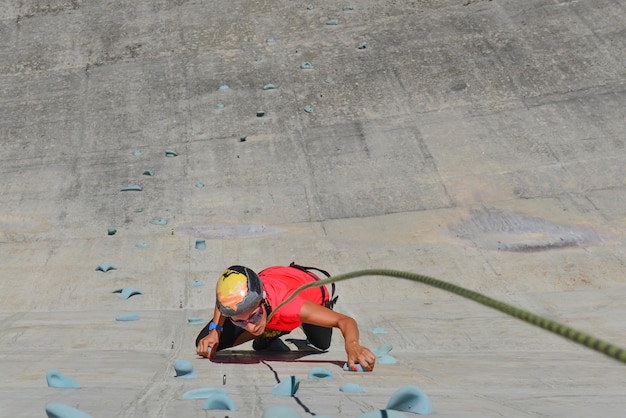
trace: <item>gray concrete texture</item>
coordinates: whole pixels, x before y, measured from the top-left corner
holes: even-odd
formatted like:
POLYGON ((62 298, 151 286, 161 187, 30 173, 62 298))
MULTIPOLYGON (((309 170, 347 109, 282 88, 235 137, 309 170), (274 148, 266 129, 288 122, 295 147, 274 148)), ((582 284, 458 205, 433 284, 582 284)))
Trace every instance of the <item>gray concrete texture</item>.
POLYGON ((187 324, 188 317, 210 319, 214 284, 221 270, 234 263, 257 269, 292 262, 322 267, 336 274, 367 268, 390 268, 425 274, 469 288, 626 347, 626 280, 624 276, 626 209, 626 2, 622 0, 362 0, 353 2, 282 0, 149 1, 3 0, 0 13, 0 416, 44 417, 47 403, 63 403, 96 417, 259 417, 270 406, 287 405, 303 416, 354 416, 384 408, 390 396, 402 385, 415 385, 429 395, 436 417, 622 417, 626 408, 626 365, 476 303, 424 285, 383 277, 365 277, 339 283, 337 309, 359 320, 362 344, 372 348, 391 343, 397 364, 377 366, 373 374, 343 372, 343 341, 337 332, 328 353, 297 351, 304 334, 295 330, 290 353, 255 355, 248 344, 206 361, 195 356, 194 339, 201 326, 187 324), (202 401, 181 399, 185 391, 203 387, 225 388, 238 410, 202 410, 202 401), (276 382, 293 375, 303 380, 295 398, 269 394, 276 382), (54 369, 80 382, 81 389, 47 388, 46 371, 54 369), (191 360, 198 379, 176 379, 173 364, 178 359, 191 360), (332 369, 335 380, 316 381, 305 378, 312 366, 332 369), (134 286, 145 293, 123 300, 113 290, 134 286), (342 383, 358 383, 366 393, 339 392, 342 383), (140 321, 119 322, 116 315, 138 312, 140 321), (117 270, 95 271, 100 263, 112 263, 117 270), (194 249, 197 238, 206 239, 206 250, 194 249), (143 191, 120 191, 138 183, 143 191), (379 326, 388 334, 372 333, 379 326))

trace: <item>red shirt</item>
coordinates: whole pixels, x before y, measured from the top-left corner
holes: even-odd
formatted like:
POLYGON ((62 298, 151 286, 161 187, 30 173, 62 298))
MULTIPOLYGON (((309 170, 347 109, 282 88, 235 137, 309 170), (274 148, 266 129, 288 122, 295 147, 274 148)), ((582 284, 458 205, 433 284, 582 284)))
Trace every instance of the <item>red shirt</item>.
MULTIPOLYGON (((305 284, 314 281, 317 276, 299 269, 291 267, 276 266, 267 268, 259 273, 266 294, 266 298, 273 310, 281 303, 294 293, 296 289, 305 284)), ((323 305, 329 298, 328 292, 324 285, 325 300, 322 300, 322 292, 321 287, 312 287, 301 292, 291 301, 279 309, 266 326, 266 328, 283 331, 291 331, 303 324, 300 318, 300 311, 305 301, 309 300, 319 305, 323 305)))

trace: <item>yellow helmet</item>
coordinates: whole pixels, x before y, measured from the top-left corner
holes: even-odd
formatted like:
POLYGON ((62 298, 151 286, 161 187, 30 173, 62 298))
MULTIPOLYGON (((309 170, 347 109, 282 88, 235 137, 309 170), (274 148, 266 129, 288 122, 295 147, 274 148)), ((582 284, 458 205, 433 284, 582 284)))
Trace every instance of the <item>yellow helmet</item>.
POLYGON ((253 271, 244 266, 231 266, 223 272, 218 281, 216 287, 216 301, 218 308, 223 315, 229 317, 233 316, 251 309, 258 305, 263 299, 263 291, 262 282, 258 275, 253 271))

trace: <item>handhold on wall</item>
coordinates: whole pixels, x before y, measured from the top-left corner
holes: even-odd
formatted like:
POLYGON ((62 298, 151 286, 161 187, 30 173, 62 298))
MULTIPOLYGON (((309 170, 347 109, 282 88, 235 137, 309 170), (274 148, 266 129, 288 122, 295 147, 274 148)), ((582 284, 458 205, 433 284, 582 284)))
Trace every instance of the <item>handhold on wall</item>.
POLYGON ((143 190, 142 186, 138 185, 139 184, 136 184, 132 185, 126 186, 121 189, 121 191, 141 191, 143 190))
POLYGON ((201 281, 197 280, 192 280, 194 281, 190 282, 190 286, 197 287, 202 286, 205 284, 201 281))
POLYGON ((247 138, 247 135, 246 134, 242 134, 239 139, 241 143, 242 142, 245 142, 247 138))
POLYGON ((223 389, 219 388, 199 388, 188 391, 183 394, 182 398, 187 400, 202 399, 207 399, 216 394, 221 393, 225 394, 227 392, 223 389))
POLYGON ((49 370, 46 374, 46 379, 48 387, 59 388, 81 388, 80 384, 75 380, 71 378, 67 377, 63 375, 57 370, 49 370))
POLYGON ((123 314, 116 316, 115 320, 118 321, 125 322, 136 321, 140 319, 140 317, 138 313, 126 313, 128 314, 123 314))
POLYGON ((148 176, 154 176, 154 171, 150 169, 145 169, 147 170, 144 170, 142 174, 148 176))
POLYGON ((217 103, 216 107, 219 109, 224 109, 225 107, 226 106, 222 103, 217 103))
POLYGON ((231 88, 228 85, 224 84, 225 85, 221 85, 219 88, 220 91, 225 91, 231 88))
POLYGON ((265 116, 266 112, 262 110, 257 110, 256 112, 256 116, 258 117, 262 117, 265 116))
POLYGON ((113 265, 109 263, 102 263, 96 267, 95 270, 98 271, 107 272, 111 270, 116 270, 116 267, 113 265))
POLYGON ((345 383, 340 386, 339 390, 342 392, 351 393, 364 393, 365 391, 360 385, 352 383, 345 383))
POLYGON ((355 367, 356 367, 356 370, 352 368, 349 368, 348 364, 346 363, 344 363, 343 369, 344 371, 361 372, 369 372, 369 370, 363 369, 363 367, 359 364, 357 363, 355 367))
POLYGON ((334 375, 333 372, 327 369, 323 368, 315 367, 317 368, 311 368, 309 371, 308 375, 308 379, 315 380, 330 380, 334 379, 334 375))
POLYGON ((151 224, 158 225, 165 225, 168 223, 167 219, 163 218, 158 218, 150 221, 151 224))
POLYGON ((201 250, 207 249, 206 248, 206 243, 205 239, 200 238, 195 240, 195 248, 201 250))
POLYGON ((135 247, 140 248, 148 248, 149 246, 150 245, 146 242, 137 242, 135 245, 135 247))
POLYGON ((261 418, 301 418, 301 415, 297 411, 290 407, 286 406, 273 406, 265 409, 262 414, 261 418))
POLYGON ((133 153, 134 156, 139 156, 141 155, 141 151, 139 150, 134 150, 133 153))
POLYGON ((377 357, 382 357, 380 356, 386 355, 393 349, 393 345, 391 344, 384 344, 374 349, 376 350, 372 350, 373 354, 377 357))
POLYGON ((397 361, 393 356, 387 354, 377 357, 377 360, 376 360, 378 364, 383 364, 387 365, 391 364, 395 364, 398 362, 397 361))
POLYGON ((271 394, 279 396, 292 396, 296 394, 299 387, 300 381, 297 377, 292 375, 285 379, 284 379, 272 388, 270 392, 271 394))
POLYGON ((229 396, 224 393, 215 393, 207 399, 203 407, 204 410, 228 410, 235 411, 236 409, 235 405, 233 401, 229 396))
POLYGON ((304 107, 304 111, 308 113, 312 113, 313 111, 313 107, 311 105, 307 105, 304 107))
POLYGON ((314 8, 314 6, 312 5, 307 5, 307 10, 313 10, 314 8))
POLYGON ((196 187, 202 189, 200 188, 204 188, 205 185, 203 184, 205 183, 199 182, 197 184, 196 182, 196 187))
POLYGON ((276 42, 275 38, 271 37, 269 38, 268 38, 266 42, 269 44, 274 44, 276 42))
POLYGON ((107 229, 107 234, 110 236, 115 235, 117 231, 116 227, 110 226, 107 229))
POLYGON ((263 90, 267 90, 276 89, 276 86, 274 84, 268 83, 270 84, 266 84, 263 86, 263 90))
POLYGON ((365 49, 367 46, 367 42, 363 41, 365 42, 361 42, 357 47, 359 49, 365 49))
POLYGON ((120 299, 127 299, 135 295, 140 295, 144 294, 144 292, 136 288, 132 288, 128 287, 130 288, 122 288, 114 290, 112 293, 120 293, 120 299))
POLYGON ((392 410, 378 410, 374 411, 370 411, 360 415, 356 418, 408 418, 407 415, 401 412, 392 410))
POLYGON ((339 23, 338 19, 331 19, 326 22, 326 25, 338 25, 339 23))
POLYGON ((343 9, 343 11, 351 11, 355 8, 352 6, 344 6, 343 9))
POLYGON ((258 62, 259 62, 263 59, 260 57, 255 57, 255 61, 258 62))
POLYGON ((205 323, 205 321, 203 318, 199 317, 188 317, 188 323, 191 325, 200 325, 205 323))
POLYGON ((166 150, 165 153, 166 157, 170 158, 177 157, 178 155, 175 151, 171 150, 166 150))
POLYGON ((48 418, 93 418, 89 414, 69 406, 63 404, 55 403, 50 403, 46 405, 45 410, 48 418))
POLYGON ((331 76, 327 76, 329 77, 326 77, 325 82, 329 84, 333 82, 333 78, 331 76))
POLYGON ((314 67, 313 64, 309 62, 304 62, 301 64, 301 68, 306 70, 315 68, 314 67))
POLYGON ((177 360, 174 365, 174 368, 176 373, 176 377, 183 378, 197 378, 197 374, 194 370, 191 362, 187 360, 177 360))
POLYGON ((380 327, 376 327, 378 328, 374 328, 372 331, 373 334, 387 334, 387 332, 384 328, 380 327))
POLYGON ((412 385, 407 385, 398 389, 391 397, 387 404, 386 409, 395 410, 414 413, 423 415, 432 413, 432 408, 428 396, 421 390, 417 387, 412 385))

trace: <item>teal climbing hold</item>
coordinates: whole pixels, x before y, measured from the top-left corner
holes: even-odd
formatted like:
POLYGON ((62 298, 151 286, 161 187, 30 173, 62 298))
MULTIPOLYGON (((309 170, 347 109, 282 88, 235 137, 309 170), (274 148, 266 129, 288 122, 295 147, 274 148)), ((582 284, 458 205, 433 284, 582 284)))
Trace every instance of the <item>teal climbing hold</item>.
POLYGON ((167 219, 163 218, 158 218, 150 221, 151 224, 158 225, 162 226, 167 224, 168 223, 167 219))
POLYGON ((165 153, 166 157, 170 158, 177 157, 178 155, 175 151, 171 150, 166 150, 165 153))
POLYGON ((120 299, 127 299, 135 295, 142 295, 145 293, 139 289, 130 287, 128 288, 122 288, 114 290, 112 293, 120 293, 120 299))
POLYGON ((140 317, 138 313, 126 313, 128 314, 123 314, 116 316, 115 320, 117 321, 124 322, 136 321, 140 319, 140 317))
POLYGON ((111 270, 116 270, 116 268, 113 264, 107 263, 102 263, 96 267, 95 270, 98 271, 107 272, 111 270))
POLYGON ((301 65, 301 69, 306 69, 304 70, 312 69, 314 68, 313 64, 309 62, 303 62, 301 65))
POLYGON ((207 399, 216 394, 219 393, 225 394, 227 392, 223 389, 219 388, 199 388, 188 391, 183 394, 182 398, 188 400, 203 399, 207 399))
POLYGON ((302 418, 298 412, 292 408, 287 406, 273 406, 265 409, 262 414, 261 418, 302 418))
POLYGON ((150 169, 146 169, 148 170, 144 170, 142 174, 148 176, 154 176, 154 171, 150 169))
POLYGON ((203 407, 204 410, 226 410, 235 411, 236 409, 235 405, 233 401, 229 396, 224 393, 215 393, 207 399, 203 407))
POLYGON ((242 134, 239 139, 241 143, 242 142, 245 142, 247 138, 247 135, 246 134, 242 134))
POLYGON ((197 378, 197 374, 194 370, 191 362, 187 360, 177 360, 174 365, 174 368, 176 373, 176 377, 183 378, 197 378))
POLYGON ((376 329, 375 327, 372 331, 373 334, 387 334, 387 332, 384 328, 378 327, 376 329))
POLYGON ((115 235, 117 231, 116 227, 110 226, 107 229, 107 234, 110 236, 115 235))
POLYGON ((197 280, 192 280, 194 281, 190 282, 190 286, 195 287, 199 287, 204 285, 205 284, 201 281, 197 280))
POLYGON ((143 190, 142 186, 138 185, 139 184, 136 184, 132 185, 126 186, 121 189, 121 191, 141 191, 143 190))
POLYGON ((48 387, 57 388, 81 388, 80 384, 75 380, 71 378, 67 377, 63 375, 57 370, 49 370, 46 374, 46 379, 48 387))
POLYGON ((133 153, 134 156, 139 156, 141 155, 141 151, 139 150, 134 150, 133 153))
POLYGON ((228 85, 224 84, 225 85, 221 85, 219 88, 220 91, 225 91, 230 89, 230 87, 228 85))
POLYGON ((352 383, 345 383, 340 386, 339 390, 342 392, 351 393, 364 393, 365 391, 360 385, 352 383))
POLYGON ((149 246, 150 245, 146 242, 137 242, 135 245, 135 247, 140 248, 148 248, 149 246))
POLYGON ((222 103, 217 103, 216 107, 219 109, 224 109, 225 107, 226 106, 222 103))
POLYGON ((391 344, 384 344, 374 349, 376 350, 372 350, 373 354, 377 357, 382 357, 380 356, 386 355, 393 349, 393 345, 391 344))
POLYGON ((378 365, 379 364, 384 365, 395 364, 398 362, 397 361, 393 356, 386 354, 385 355, 379 356, 376 361, 378 365))
POLYGON ((297 377, 292 375, 285 379, 284 379, 272 388, 270 392, 272 395, 283 396, 292 396, 296 394, 299 388, 300 381, 297 377))
POLYGON ((326 22, 326 25, 338 25, 339 23, 338 19, 331 19, 326 22))
POLYGON ((63 404, 55 403, 50 403, 46 405, 45 410, 48 418, 92 418, 92 416, 84 412, 69 406, 63 404))
POLYGON ((200 325, 205 323, 205 321, 203 318, 199 317, 188 317, 188 323, 191 325, 200 325))
POLYGON ((307 105, 304 107, 304 111, 307 113, 312 113, 313 111, 313 107, 311 105, 307 105))
POLYGON ((266 42, 269 44, 274 44, 276 42, 275 38, 271 37, 269 38, 268 38, 266 42))
POLYGON ((326 77, 325 82, 329 84, 333 82, 333 78, 331 76, 327 76, 329 77, 326 77))
POLYGON ((352 6, 344 6, 343 9, 343 11, 351 11, 355 8, 352 6))
POLYGON ((195 240, 195 248, 201 250, 207 249, 206 248, 206 243, 205 239, 200 238, 195 240))
POLYGON ((349 368, 348 364, 346 363, 344 363, 343 368, 344 371, 359 372, 369 372, 369 370, 366 370, 359 364, 356 365, 356 370, 349 368))
POLYGON ((315 367, 317 368, 311 368, 309 371, 308 375, 308 379, 313 380, 330 380, 334 379, 334 375, 333 372, 327 369, 323 368, 315 367))
POLYGON ((204 188, 205 185, 203 184, 205 183, 199 182, 197 184, 196 182, 196 187, 202 189, 200 188, 204 188))
POLYGON ((387 404, 386 409, 391 410, 395 410, 425 415, 433 413, 430 401, 427 395, 417 387, 412 385, 407 385, 398 389, 391 397, 387 404))
POLYGON ((257 117, 261 117, 265 116, 266 112, 262 110, 257 110, 256 115, 257 117))
POLYGON ((276 86, 274 84, 268 83, 270 84, 266 84, 263 86, 263 90, 269 90, 276 89, 276 86))
POLYGON ((363 41, 365 42, 361 42, 357 47, 359 49, 365 49, 367 46, 367 42, 363 41))

